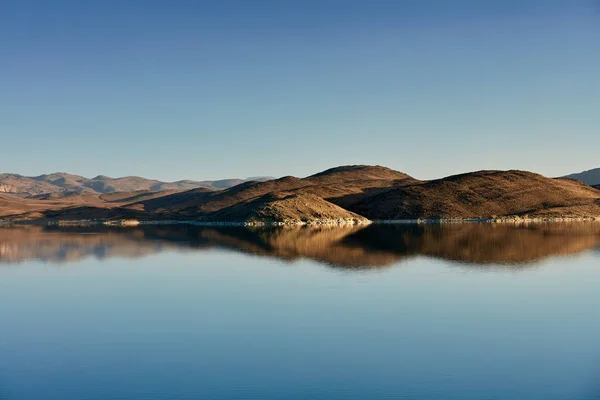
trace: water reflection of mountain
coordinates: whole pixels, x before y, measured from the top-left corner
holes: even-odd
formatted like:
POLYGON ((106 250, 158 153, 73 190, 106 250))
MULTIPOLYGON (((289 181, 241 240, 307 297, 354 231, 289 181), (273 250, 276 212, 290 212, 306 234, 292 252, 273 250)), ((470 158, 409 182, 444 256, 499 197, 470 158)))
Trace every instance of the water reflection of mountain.
POLYGON ((101 259, 112 257, 140 257, 167 250, 196 251, 218 247, 246 253, 292 261, 303 257, 340 268, 368 268, 388 266, 407 258, 422 255, 471 264, 499 264, 515 267, 523 266, 553 256, 574 254, 600 247, 600 223, 552 223, 522 226, 503 224, 386 225, 339 227, 297 227, 254 229, 235 227, 197 227, 186 225, 158 225, 129 228, 89 228, 13 227, 0 229, 0 263, 13 263, 25 260, 39 260, 56 263, 63 263, 93 257, 101 259))

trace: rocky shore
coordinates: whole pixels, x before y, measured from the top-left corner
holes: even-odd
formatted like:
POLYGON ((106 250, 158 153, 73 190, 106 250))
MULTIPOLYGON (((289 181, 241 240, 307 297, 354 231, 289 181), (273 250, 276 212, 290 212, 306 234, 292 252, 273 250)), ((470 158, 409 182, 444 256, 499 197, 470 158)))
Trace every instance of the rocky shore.
POLYGON ((600 222, 600 217, 532 217, 506 216, 508 217, 484 218, 434 218, 424 219, 426 218, 412 219, 384 220, 376 220, 372 223, 389 224, 429 224, 433 223, 437 224, 442 223, 534 223, 557 222, 587 222, 596 221, 600 222))
POLYGON ((43 225, 63 227, 91 226, 136 227, 142 225, 184 225, 225 227, 230 226, 262 227, 285 226, 344 226, 378 224, 386 225, 403 224, 451 224, 472 223, 495 224, 551 223, 568 222, 600 222, 600 217, 552 217, 526 218, 515 216, 496 218, 447 218, 380 220, 352 219, 330 219, 302 221, 298 220, 274 221, 270 220, 232 221, 171 220, 111 220, 105 221, 97 220, 59 220, 0 221, 0 226, 21 225, 43 225))

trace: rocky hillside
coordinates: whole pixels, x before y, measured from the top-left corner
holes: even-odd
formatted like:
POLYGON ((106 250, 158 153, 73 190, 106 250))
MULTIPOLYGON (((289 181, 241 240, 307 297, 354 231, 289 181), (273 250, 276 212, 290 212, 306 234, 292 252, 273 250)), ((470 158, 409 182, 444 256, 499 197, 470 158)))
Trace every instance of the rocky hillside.
MULTIPOLYGON (((101 175, 90 179, 81 176, 64 173, 55 173, 33 177, 28 177, 16 174, 0 174, 0 192, 18 194, 22 196, 29 196, 50 195, 57 197, 61 195, 82 194, 101 194, 118 192, 149 191, 163 191, 172 190, 180 191, 198 188, 206 188, 214 190, 224 189, 249 181, 244 179, 230 179, 211 181, 201 181, 183 180, 175 182, 165 182, 133 176, 118 178, 113 178, 101 175)), ((270 180, 269 176, 253 178, 258 181, 270 180)))
POLYGON ((254 224, 278 222, 285 223, 295 223, 300 222, 309 224, 314 223, 357 224, 369 222, 366 218, 351 212, 312 194, 297 194, 281 192, 268 194, 252 200, 239 203, 221 210, 210 215, 210 220, 221 221, 245 222, 254 224))
POLYGON ((596 168, 578 173, 571 174, 564 177, 567 178, 576 179, 581 181, 588 185, 596 186, 600 185, 600 168, 596 168))

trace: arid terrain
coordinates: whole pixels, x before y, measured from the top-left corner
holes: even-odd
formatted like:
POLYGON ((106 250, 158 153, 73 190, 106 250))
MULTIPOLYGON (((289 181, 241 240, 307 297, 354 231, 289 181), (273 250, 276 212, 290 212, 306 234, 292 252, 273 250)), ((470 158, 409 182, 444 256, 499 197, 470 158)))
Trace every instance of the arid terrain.
POLYGON ((182 183, 156 185, 147 180, 133 184, 129 177, 113 180, 121 183, 125 179, 129 184, 105 183, 100 186, 90 183, 99 177, 81 183, 79 177, 70 175, 57 178, 48 174, 28 188, 32 193, 0 193, 0 217, 5 221, 95 221, 138 220, 142 221, 179 220, 213 223, 228 222, 257 224, 264 223, 283 223, 287 224, 310 223, 353 224, 384 220, 447 219, 509 220, 548 219, 592 219, 600 217, 600 191, 575 179, 563 178, 549 178, 530 172, 513 170, 507 171, 479 171, 428 181, 418 180, 404 173, 379 166, 358 165, 337 167, 303 178, 288 176, 277 179, 258 181, 243 181, 236 185, 224 188, 206 187, 189 188, 182 183), (57 182, 66 190, 56 190, 47 187, 57 182), (180 184, 184 187, 168 186, 180 184))

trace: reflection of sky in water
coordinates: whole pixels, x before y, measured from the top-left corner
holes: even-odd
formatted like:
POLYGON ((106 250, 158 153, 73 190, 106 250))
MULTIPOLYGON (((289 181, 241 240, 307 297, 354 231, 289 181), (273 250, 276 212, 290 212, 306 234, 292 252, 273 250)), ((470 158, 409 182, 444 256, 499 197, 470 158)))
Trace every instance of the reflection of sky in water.
POLYGON ((600 272, 595 253, 543 260, 527 270, 457 268, 445 261, 417 256, 392 269, 355 271, 323 268, 309 259, 290 264, 279 259, 215 250, 204 252, 162 252, 143 258, 88 259, 59 269, 32 260, 14 268, 0 268, 0 320, 0 398, 113 399, 139 398, 284 399, 294 398, 353 399, 379 398, 420 399, 594 399, 599 395, 600 349, 597 343, 600 336, 600 272))

